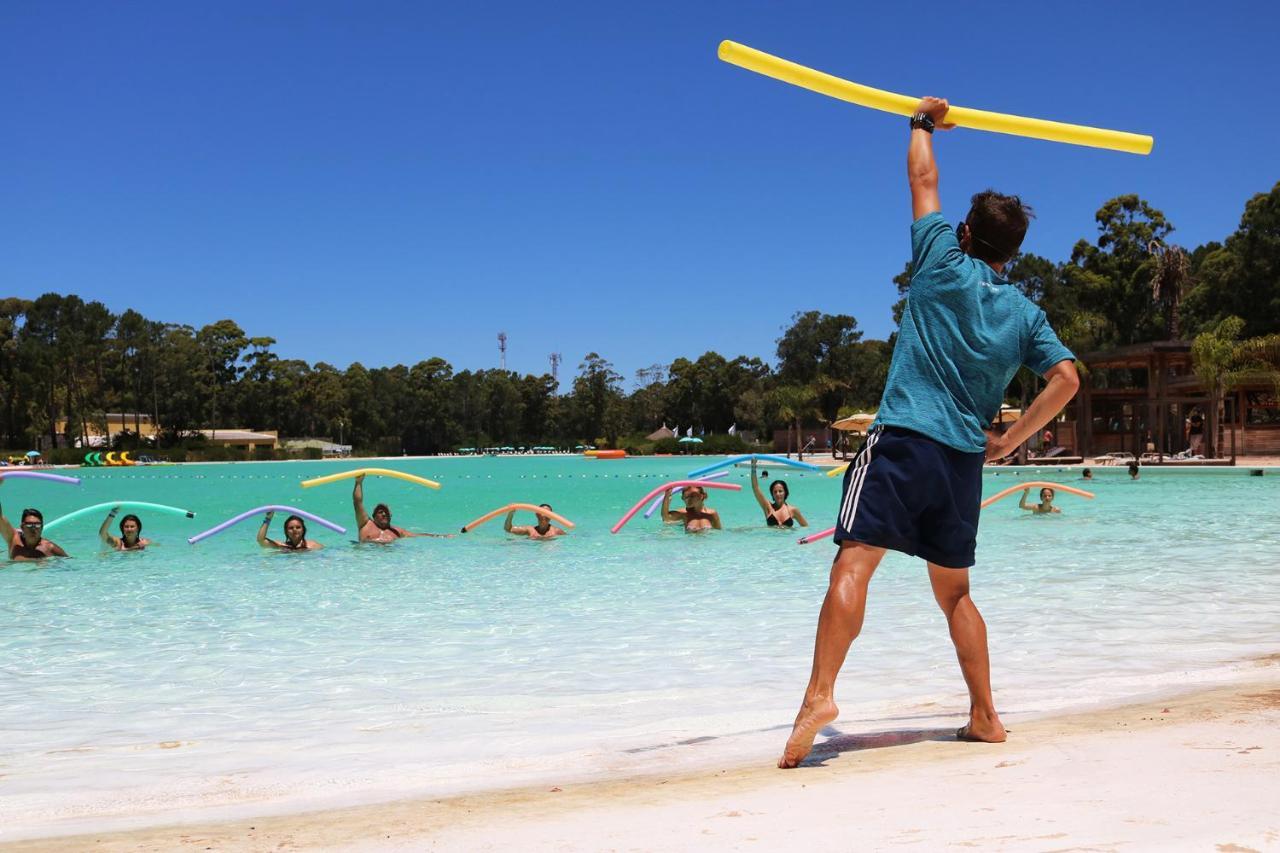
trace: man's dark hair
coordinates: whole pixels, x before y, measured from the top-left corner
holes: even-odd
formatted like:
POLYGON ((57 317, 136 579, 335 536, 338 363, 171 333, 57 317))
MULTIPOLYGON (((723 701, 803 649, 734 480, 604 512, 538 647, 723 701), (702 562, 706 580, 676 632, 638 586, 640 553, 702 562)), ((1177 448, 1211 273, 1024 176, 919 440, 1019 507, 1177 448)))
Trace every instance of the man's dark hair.
POLYGON ((970 230, 971 237, 969 255, 992 264, 1003 264, 1011 260, 1018 252, 1026 233, 1030 218, 1034 216, 1032 209, 1021 201, 1020 197, 1003 195, 991 189, 972 196, 970 210, 965 220, 970 230))
POLYGON ((20 515, 20 521, 24 521, 29 516, 33 516, 43 524, 43 515, 39 510, 32 508, 24 508, 20 515))

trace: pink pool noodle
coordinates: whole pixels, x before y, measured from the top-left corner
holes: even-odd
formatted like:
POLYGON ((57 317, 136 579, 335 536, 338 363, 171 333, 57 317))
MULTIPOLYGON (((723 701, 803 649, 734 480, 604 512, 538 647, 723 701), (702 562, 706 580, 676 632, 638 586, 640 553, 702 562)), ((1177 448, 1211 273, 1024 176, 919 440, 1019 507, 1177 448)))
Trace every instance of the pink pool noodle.
POLYGON ((830 528, 798 539, 798 544, 804 545, 833 535, 836 529, 834 526, 830 528))
POLYGON ((611 533, 616 533, 653 498, 668 490, 676 490, 691 486, 699 486, 709 489, 719 489, 735 491, 741 491, 741 486, 737 484, 721 483, 696 480, 677 480, 658 487, 653 490, 634 505, 611 529, 611 533))
POLYGON ((251 516, 269 511, 295 514, 307 520, 315 522, 329 529, 341 534, 347 533, 345 528, 318 516, 296 508, 282 505, 267 505, 248 510, 188 539, 189 544, 193 544, 219 533, 251 516))
MULTIPOLYGON (((720 479, 729 475, 729 471, 723 470, 708 474, 695 478, 700 481, 706 481, 720 479)), ((642 516, 647 519, 651 517, 661 504, 662 497, 658 497, 650 506, 642 516)))

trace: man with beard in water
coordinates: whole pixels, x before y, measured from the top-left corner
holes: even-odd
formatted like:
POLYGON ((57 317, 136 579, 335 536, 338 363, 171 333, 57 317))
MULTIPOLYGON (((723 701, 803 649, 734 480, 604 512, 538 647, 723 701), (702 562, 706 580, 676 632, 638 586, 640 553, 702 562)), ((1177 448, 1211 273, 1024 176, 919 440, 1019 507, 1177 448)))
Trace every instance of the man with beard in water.
POLYGON ((362 486, 365 475, 361 474, 354 478, 353 499, 359 541, 364 542, 391 543, 401 538, 424 537, 438 537, 449 538, 453 534, 416 533, 391 524, 391 509, 385 504, 379 504, 375 506, 372 516, 366 513, 363 502, 363 491, 362 486))

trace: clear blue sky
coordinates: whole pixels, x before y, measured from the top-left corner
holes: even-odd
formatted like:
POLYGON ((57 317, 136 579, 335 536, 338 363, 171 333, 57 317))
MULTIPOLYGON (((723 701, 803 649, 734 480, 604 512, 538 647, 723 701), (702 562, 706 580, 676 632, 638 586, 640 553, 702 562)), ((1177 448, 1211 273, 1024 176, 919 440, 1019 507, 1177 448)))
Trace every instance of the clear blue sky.
POLYGON ((1280 20, 1274 4, 946 3, 879 4, 798 2, 515 3, 307 2, 4 3, 0 10, 5 49, 0 55, 0 295, 72 292, 157 319, 198 325, 230 316, 252 335, 274 335, 281 356, 375 366, 442 356, 459 369, 497 366, 497 331, 509 333, 508 367, 542 373, 552 350, 562 352, 570 375, 586 352, 599 351, 630 379, 636 367, 708 350, 773 358, 775 339, 796 310, 852 313, 872 337, 890 333, 894 276, 908 257, 909 204, 904 176, 906 120, 830 100, 720 63, 715 48, 726 37, 856 81, 904 93, 940 95, 956 104, 1154 134, 1155 152, 1142 157, 967 131, 938 137, 945 212, 959 219, 971 193, 990 186, 1023 195, 1039 212, 1024 248, 1059 260, 1094 230, 1093 212, 1116 193, 1138 192, 1172 218, 1176 241, 1191 247, 1234 230, 1246 199, 1280 179, 1280 119, 1268 93, 1280 70, 1270 39, 1280 20))

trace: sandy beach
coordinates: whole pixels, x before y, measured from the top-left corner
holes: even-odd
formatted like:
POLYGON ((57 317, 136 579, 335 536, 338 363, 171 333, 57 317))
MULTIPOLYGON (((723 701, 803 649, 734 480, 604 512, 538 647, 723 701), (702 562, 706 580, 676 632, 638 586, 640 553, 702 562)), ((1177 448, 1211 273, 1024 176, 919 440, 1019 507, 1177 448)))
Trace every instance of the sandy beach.
POLYGON ((560 785, 215 823, 176 824, 123 832, 16 841, 5 846, 13 850, 223 850, 332 849, 355 850, 502 850, 780 849, 784 847, 1039 850, 1198 849, 1232 851, 1280 849, 1280 654, 1257 660, 1248 681, 1191 693, 1170 692, 1124 706, 1038 720, 1017 726, 1004 745, 958 743, 949 729, 847 731, 821 740, 806 766, 779 772, 766 763, 690 774, 560 785))

